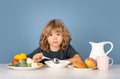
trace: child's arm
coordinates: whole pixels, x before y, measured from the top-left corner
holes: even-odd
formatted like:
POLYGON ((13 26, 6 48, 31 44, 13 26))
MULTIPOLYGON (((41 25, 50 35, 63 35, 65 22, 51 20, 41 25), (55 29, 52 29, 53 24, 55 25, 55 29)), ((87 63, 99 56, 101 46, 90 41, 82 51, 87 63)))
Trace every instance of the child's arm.
POLYGON ((76 51, 70 44, 67 50, 66 49, 68 59, 66 60, 68 60, 72 63, 76 61, 84 62, 82 60, 82 58, 78 52, 76 52, 76 51))
POLYGON ((79 54, 75 54, 72 58, 66 59, 68 60, 72 63, 76 61, 79 61, 83 62, 82 59, 79 54))
POLYGON ((35 63, 39 63, 42 59, 43 55, 42 53, 39 53, 35 54, 32 58, 35 63))

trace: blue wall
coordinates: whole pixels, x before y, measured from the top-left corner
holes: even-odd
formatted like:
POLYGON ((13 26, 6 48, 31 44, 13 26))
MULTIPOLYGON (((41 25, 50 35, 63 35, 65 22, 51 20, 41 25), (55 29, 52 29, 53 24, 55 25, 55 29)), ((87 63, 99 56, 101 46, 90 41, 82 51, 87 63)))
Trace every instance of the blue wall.
MULTIPOLYGON (((114 46, 114 48, 109 55, 111 57, 114 59, 114 64, 120 64, 120 35, 120 6, 120 0, 0 0, 0 63, 9 63, 12 59, 15 54, 20 52, 24 52, 27 54, 31 52, 38 47, 39 41, 39 37, 45 23, 49 20, 54 18, 58 18, 62 20, 66 25, 70 31, 72 36, 72 40, 71 43, 75 49, 79 52, 83 59, 84 59, 89 56, 90 50, 91 52, 91 47, 89 43, 89 41, 99 42, 104 41, 109 41, 113 42, 114 46)), ((108 46, 106 49, 105 52, 109 46, 108 46)))

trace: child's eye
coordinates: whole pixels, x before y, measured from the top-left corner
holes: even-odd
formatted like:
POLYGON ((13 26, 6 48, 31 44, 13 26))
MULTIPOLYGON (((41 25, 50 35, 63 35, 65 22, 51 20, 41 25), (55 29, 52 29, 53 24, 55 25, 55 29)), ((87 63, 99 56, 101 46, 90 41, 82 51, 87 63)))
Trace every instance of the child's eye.
POLYGON ((62 34, 58 33, 57 36, 60 36, 62 34))
POLYGON ((52 36, 52 34, 49 34, 49 36, 52 36))

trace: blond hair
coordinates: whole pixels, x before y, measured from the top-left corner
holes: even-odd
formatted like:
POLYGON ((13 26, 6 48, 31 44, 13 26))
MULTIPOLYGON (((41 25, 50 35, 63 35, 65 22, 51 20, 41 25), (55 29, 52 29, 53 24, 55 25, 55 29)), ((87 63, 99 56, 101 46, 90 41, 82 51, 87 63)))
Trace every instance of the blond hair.
POLYGON ((71 37, 70 33, 64 24, 60 19, 54 19, 50 21, 45 25, 40 37, 40 41, 39 42, 40 48, 46 51, 50 51, 50 47, 47 39, 52 30, 56 30, 54 31, 57 32, 61 33, 63 37, 62 44, 60 45, 60 49, 63 50, 67 49, 68 46, 71 39, 71 37))

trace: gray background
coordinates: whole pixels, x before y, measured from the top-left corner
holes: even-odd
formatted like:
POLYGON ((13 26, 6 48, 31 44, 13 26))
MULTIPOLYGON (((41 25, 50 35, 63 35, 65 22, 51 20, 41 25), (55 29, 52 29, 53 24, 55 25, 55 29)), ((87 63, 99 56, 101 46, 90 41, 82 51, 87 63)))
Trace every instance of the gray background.
MULTIPOLYGON (((70 31, 72 36, 72 40, 71 43, 74 48, 79 52, 83 59, 84 59, 89 56, 91 50, 91 46, 88 41, 98 42, 105 41, 109 41, 113 42, 114 46, 114 49, 110 52, 109 56, 113 58, 114 60, 114 64, 120 64, 120 37, 120 30, 119 32, 120 26, 120 0, 0 0, 0 63, 10 63, 14 55, 21 52, 25 52, 27 54, 31 53, 32 51, 38 47, 39 43, 39 38, 44 25, 47 21, 52 19, 57 18, 61 19, 66 25, 70 31)), ((107 51, 110 47, 111 46, 107 45, 105 47, 105 51, 107 51)))

